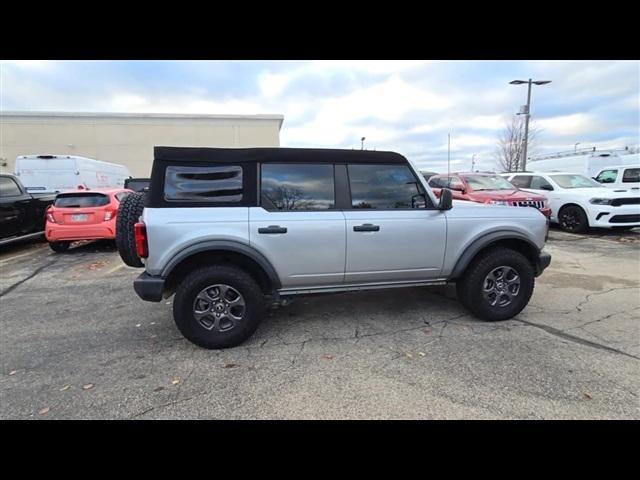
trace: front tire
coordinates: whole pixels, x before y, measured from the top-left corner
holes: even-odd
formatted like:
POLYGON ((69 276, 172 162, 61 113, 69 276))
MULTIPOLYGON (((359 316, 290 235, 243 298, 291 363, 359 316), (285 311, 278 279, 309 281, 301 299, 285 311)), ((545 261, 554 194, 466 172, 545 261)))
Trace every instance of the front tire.
POLYGON ((60 241, 56 242, 49 242, 50 249, 57 253, 61 253, 65 252, 69 249, 71 242, 69 241, 60 241))
POLYGON ((481 254, 473 260, 462 278, 456 283, 458 297, 465 307, 477 317, 486 321, 500 321, 509 319, 521 312, 528 303, 533 292, 535 280, 535 275, 533 267, 526 257, 519 252, 506 248, 495 248, 481 254))
POLYGON ((584 211, 580 206, 574 205, 569 205, 561 208, 558 214, 558 221, 561 228, 565 231, 571 233, 583 233, 588 229, 589 225, 586 213, 584 211))
POLYGON ((262 317, 264 308, 264 295, 255 280, 245 271, 229 265, 220 265, 200 268, 191 272, 181 281, 176 293, 173 305, 174 320, 181 333, 194 344, 207 349, 219 349, 237 346, 250 337, 255 331, 262 317))

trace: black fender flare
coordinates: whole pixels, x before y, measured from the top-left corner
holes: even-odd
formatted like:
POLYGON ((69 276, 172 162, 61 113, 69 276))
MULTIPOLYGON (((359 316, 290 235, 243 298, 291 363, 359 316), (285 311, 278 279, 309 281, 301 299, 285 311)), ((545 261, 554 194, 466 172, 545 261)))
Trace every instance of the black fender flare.
POLYGON ((459 278, 464 272, 475 256, 484 248, 497 241, 513 239, 521 240, 527 243, 538 256, 541 250, 525 235, 519 232, 502 230, 485 234, 475 239, 464 251, 457 261, 449 278, 453 280, 459 278))
POLYGON ((256 262, 264 271, 268 277, 272 285, 274 291, 280 289, 282 285, 279 277, 275 269, 266 257, 254 248, 248 245, 239 242, 222 240, 208 240, 191 245, 174 255, 162 270, 161 277, 167 279, 175 267, 188 258, 196 254, 209 251, 214 252, 232 252, 244 255, 256 262))

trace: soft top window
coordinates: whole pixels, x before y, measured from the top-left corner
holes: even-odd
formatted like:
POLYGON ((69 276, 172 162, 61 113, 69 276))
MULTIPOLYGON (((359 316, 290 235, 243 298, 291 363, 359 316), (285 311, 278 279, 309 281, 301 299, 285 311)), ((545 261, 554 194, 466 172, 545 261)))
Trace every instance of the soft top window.
POLYGON ((209 166, 168 166, 166 170, 164 194, 167 201, 226 203, 237 203, 243 200, 243 168, 238 165, 217 165, 213 164, 209 166))
POLYGON ((55 207, 64 208, 84 208, 105 206, 105 205, 109 204, 109 198, 106 194, 96 193, 82 192, 84 193, 69 193, 57 195, 54 205, 55 207))

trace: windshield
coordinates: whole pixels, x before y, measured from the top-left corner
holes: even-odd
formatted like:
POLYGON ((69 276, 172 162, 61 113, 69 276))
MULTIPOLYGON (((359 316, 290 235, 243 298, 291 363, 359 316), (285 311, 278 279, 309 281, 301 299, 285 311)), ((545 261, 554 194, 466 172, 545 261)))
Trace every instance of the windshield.
POLYGON ((463 177, 467 182, 473 191, 483 190, 513 190, 516 188, 512 184, 502 177, 498 176, 482 175, 466 175, 463 177))
POLYGON ((582 175, 574 174, 561 174, 559 175, 551 175, 551 178, 562 188, 568 189, 577 188, 591 188, 602 187, 599 183, 582 175))
POLYGON ((98 207, 106 205, 109 203, 109 198, 107 195, 96 193, 83 193, 81 194, 59 194, 56 198, 54 205, 55 207, 66 208, 79 208, 98 207))

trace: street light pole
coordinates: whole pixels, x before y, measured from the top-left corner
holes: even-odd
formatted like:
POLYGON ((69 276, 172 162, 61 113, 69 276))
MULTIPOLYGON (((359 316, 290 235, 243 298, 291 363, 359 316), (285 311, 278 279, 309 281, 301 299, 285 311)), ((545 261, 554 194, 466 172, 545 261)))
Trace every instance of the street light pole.
POLYGON ((578 142, 574 144, 574 153, 577 152, 577 145, 578 145, 582 142, 578 142))
POLYGON ((528 88, 526 110, 524 113, 526 115, 525 122, 525 130, 523 151, 522 168, 523 171, 526 171, 527 154, 528 146, 528 138, 529 122, 530 114, 531 92, 532 84, 541 85, 551 83, 551 81, 533 81, 530 77, 528 81, 520 80, 514 80, 509 83, 515 85, 524 84, 528 84, 528 88))
POLYGON ((477 154, 472 154, 471 169, 472 173, 474 170, 475 161, 474 159, 476 155, 477 154))
POLYGON ((361 140, 361 150, 363 150, 363 145, 366 138, 367 137, 362 137, 361 140))
POLYGON ((528 136, 530 113, 531 89, 532 83, 532 79, 528 79, 528 89, 526 110, 525 125, 525 132, 523 153, 522 166, 522 171, 526 171, 527 154, 528 146, 528 136))

